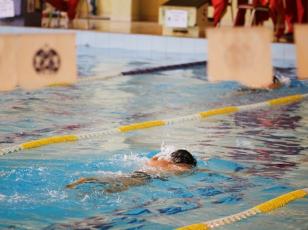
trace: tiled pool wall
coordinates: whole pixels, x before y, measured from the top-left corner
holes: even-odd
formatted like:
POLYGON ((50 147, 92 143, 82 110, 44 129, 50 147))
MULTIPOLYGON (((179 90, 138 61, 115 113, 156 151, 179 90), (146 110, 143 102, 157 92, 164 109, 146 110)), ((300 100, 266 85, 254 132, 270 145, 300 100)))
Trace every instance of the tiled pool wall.
MULTIPOLYGON (((101 48, 119 49, 123 49, 135 51, 144 51, 150 56, 158 52, 166 55, 171 54, 179 54, 179 62, 184 61, 189 57, 194 59, 201 60, 207 59, 208 48, 207 39, 173 37, 149 35, 133 34, 109 33, 89 31, 54 29, 47 29, 23 27, 18 27, 0 26, 0 33, 4 34, 17 33, 76 33, 76 46, 89 46, 101 48)), ((293 44, 277 43, 272 43, 272 52, 273 62, 275 66, 284 66, 295 65, 296 56, 295 55, 295 47, 293 44)))

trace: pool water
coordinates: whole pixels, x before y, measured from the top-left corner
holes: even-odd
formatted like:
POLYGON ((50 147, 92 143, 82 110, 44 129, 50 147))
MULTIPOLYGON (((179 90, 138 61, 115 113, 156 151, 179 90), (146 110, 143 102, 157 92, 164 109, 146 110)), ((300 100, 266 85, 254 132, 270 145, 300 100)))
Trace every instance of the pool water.
MULTIPOLYGON (((189 122, 173 126, 160 127, 139 131, 71 143, 57 144, 1 156, 0 165, 0 229, 108 229, 171 229, 185 225, 214 219, 239 212, 292 190, 308 187, 308 158, 307 154, 308 140, 308 104, 305 100, 294 104, 238 113, 231 115, 215 117, 202 121, 189 122), (165 180, 154 179, 146 185, 133 187, 118 193, 106 193, 102 186, 94 183, 81 185, 76 189, 65 189, 66 185, 81 177, 125 175, 141 168, 153 152, 160 150, 162 144, 190 150, 198 161, 198 168, 207 168, 209 172, 195 172, 169 177, 165 180)), ((288 95, 308 92, 308 82, 272 91, 241 91, 241 86, 233 82, 209 83, 205 77, 206 66, 132 76, 115 76, 120 71, 176 63, 179 56, 175 54, 157 54, 149 58, 138 52, 133 53, 123 50, 107 50, 88 47, 78 47, 78 68, 81 79, 89 79, 94 76, 101 76, 102 80, 80 82, 71 88, 51 88, 28 92, 18 90, 0 95, 0 148, 48 136, 94 132, 137 122, 178 117, 225 106, 250 104, 288 95)), ((304 198, 265 215, 261 215, 222 227, 220 229, 308 229, 308 199, 304 198)), ((275 69, 294 81, 295 71, 293 63, 286 63, 285 67, 275 69)), ((188 61, 197 61, 193 56, 188 61)))

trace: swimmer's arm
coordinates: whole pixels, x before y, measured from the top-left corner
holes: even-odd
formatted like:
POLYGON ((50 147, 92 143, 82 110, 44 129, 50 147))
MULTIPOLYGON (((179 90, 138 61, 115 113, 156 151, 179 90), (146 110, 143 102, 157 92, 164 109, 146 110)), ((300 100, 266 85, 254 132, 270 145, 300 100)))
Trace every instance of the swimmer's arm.
POLYGON ((109 183, 108 184, 108 188, 105 189, 105 192, 110 193, 122 192, 127 190, 131 187, 134 187, 144 185, 148 183, 148 180, 147 180, 140 178, 133 178, 126 176, 124 177, 120 177, 113 181, 109 183))
POLYGON ((146 184, 146 181, 145 181, 141 179, 132 178, 125 176, 119 176, 121 177, 117 177, 109 178, 111 177, 101 178, 81 178, 65 186, 69 189, 73 189, 77 186, 81 184, 95 182, 100 183, 104 183, 108 184, 108 188, 105 191, 109 193, 119 192, 127 190, 130 187, 134 186, 138 186, 146 184))
POLYGON ((203 168, 198 168, 193 171, 200 172, 211 172, 211 170, 203 168))
POLYGON ((96 182, 99 180, 96 178, 81 178, 77 180, 72 183, 71 183, 67 185, 66 184, 66 188, 72 189, 76 187, 76 186, 84 183, 92 182, 96 182))

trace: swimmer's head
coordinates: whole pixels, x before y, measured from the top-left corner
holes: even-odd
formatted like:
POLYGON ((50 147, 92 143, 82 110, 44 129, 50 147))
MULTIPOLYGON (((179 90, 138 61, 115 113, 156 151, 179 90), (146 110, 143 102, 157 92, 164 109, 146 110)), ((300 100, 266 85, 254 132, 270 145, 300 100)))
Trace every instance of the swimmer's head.
POLYGON ((197 165, 197 161, 196 160, 192 155, 191 153, 186 150, 182 149, 180 149, 171 153, 170 156, 171 156, 170 159, 173 163, 178 164, 186 164, 192 166, 190 167, 195 167, 197 165))
POLYGON ((279 78, 275 75, 273 75, 273 83, 280 83, 280 82, 279 78))
POLYGON ((190 152, 186 150, 182 149, 177 150, 173 150, 169 152, 162 152, 152 157, 147 163, 149 166, 163 169, 168 170, 181 170, 181 171, 190 169, 196 166, 197 162, 190 152))
POLYGON ((281 87, 282 85, 282 84, 279 78, 277 77, 279 76, 273 75, 272 82, 267 88, 270 89, 276 89, 281 87))

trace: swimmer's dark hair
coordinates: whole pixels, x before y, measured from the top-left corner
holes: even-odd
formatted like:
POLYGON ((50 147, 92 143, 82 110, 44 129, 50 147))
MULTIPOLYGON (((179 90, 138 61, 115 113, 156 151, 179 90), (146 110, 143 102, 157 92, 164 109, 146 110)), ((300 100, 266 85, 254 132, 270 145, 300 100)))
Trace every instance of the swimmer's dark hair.
POLYGON ((181 163, 191 165, 193 167, 195 167, 197 165, 197 161, 196 160, 192 155, 191 153, 186 150, 182 149, 179 149, 172 153, 171 154, 171 159, 173 163, 181 163))
POLYGON ((273 83, 280 83, 279 79, 275 74, 273 77, 273 83))

